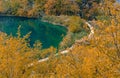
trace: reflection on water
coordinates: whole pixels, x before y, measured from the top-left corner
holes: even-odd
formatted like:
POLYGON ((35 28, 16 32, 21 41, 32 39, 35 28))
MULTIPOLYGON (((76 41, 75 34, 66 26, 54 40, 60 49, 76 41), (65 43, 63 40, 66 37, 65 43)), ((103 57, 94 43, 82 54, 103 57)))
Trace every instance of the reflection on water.
POLYGON ((40 40, 42 43, 43 48, 47 48, 51 46, 57 47, 61 40, 62 40, 63 36, 64 35, 65 35, 67 30, 66 29, 65 27, 53 25, 48 23, 43 22, 39 19, 29 18, 21 17, 5 16, 0 16, 0 31, 4 32, 8 34, 13 34, 11 35, 16 36, 16 33, 19 25, 21 25, 21 32, 22 36, 26 34, 31 31, 32 32, 30 36, 30 42, 31 46, 33 45, 36 40, 40 40))

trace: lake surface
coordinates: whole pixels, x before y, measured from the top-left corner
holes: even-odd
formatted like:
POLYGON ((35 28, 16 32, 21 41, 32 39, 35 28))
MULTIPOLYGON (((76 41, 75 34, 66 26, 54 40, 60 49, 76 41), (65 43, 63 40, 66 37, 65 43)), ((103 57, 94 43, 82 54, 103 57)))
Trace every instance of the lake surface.
POLYGON ((62 40, 62 38, 66 35, 67 29, 65 27, 51 24, 49 23, 43 22, 39 19, 31 18, 22 17, 8 16, 0 16, 0 31, 4 32, 8 34, 13 34, 11 35, 16 36, 17 28, 18 30, 19 25, 21 25, 21 35, 23 36, 30 32, 31 32, 31 34, 29 38, 30 40, 30 45, 33 46, 34 42, 37 40, 41 41, 42 45, 42 48, 47 48, 51 46, 57 47, 62 40))

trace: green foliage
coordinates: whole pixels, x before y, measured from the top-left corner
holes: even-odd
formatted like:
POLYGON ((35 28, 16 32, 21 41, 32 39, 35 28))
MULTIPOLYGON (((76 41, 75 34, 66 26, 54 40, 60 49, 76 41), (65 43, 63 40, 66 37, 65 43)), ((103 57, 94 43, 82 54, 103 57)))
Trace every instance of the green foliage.
POLYGON ((68 22, 66 22, 66 24, 68 27, 69 31, 74 33, 79 32, 82 30, 83 26, 83 22, 80 17, 74 16, 70 17, 70 18, 68 22))
POLYGON ((110 17, 106 16, 102 15, 104 16, 97 16, 98 21, 99 20, 104 20, 102 21, 106 20, 108 21, 109 19, 110 21, 110 17))
POLYGON ((68 32, 67 34, 63 39, 59 46, 59 47, 60 50, 64 50, 72 46, 75 40, 73 34, 74 33, 68 32))
POLYGON ((77 33, 82 31, 83 29, 84 24, 82 19, 78 16, 45 16, 41 19, 44 21, 45 21, 55 24, 62 25, 67 27, 69 32, 77 33))
POLYGON ((18 38, 22 37, 21 36, 20 31, 21 26, 19 26, 18 29, 17 33, 16 33, 18 38))

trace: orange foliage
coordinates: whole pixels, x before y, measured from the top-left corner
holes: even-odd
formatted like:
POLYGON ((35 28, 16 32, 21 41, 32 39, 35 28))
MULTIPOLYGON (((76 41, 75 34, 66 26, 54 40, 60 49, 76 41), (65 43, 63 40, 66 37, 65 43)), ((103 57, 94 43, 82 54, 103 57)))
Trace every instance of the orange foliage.
MULTIPOLYGON (((94 37, 90 40, 89 39, 90 44, 88 45, 75 45, 75 46, 68 54, 62 55, 58 53, 57 57, 54 55, 56 50, 52 47, 48 49, 44 50, 41 50, 41 43, 36 42, 33 48, 30 48, 28 42, 27 44, 26 38, 28 38, 29 34, 25 36, 23 37, 25 38, 20 38, 20 33, 19 29, 17 33, 18 37, 8 36, 5 34, 1 32, 0 35, 0 78, 120 78, 120 10, 118 9, 119 5, 114 6, 110 1, 107 1, 105 5, 101 5, 105 7, 101 9, 105 15, 109 17, 109 21, 105 19, 94 21, 97 25, 93 27, 96 28, 95 31, 94 37), (44 62, 36 63, 38 59, 48 57, 46 56, 50 55, 50 59, 49 60, 44 62), (29 67, 27 66, 32 63, 34 63, 33 66, 29 67), (38 55, 35 54, 40 54, 38 55)), ((77 20, 80 18, 75 17, 71 21, 77 20)), ((75 24, 74 22, 73 25, 75 24)), ((70 39, 65 39, 68 40, 70 39)))

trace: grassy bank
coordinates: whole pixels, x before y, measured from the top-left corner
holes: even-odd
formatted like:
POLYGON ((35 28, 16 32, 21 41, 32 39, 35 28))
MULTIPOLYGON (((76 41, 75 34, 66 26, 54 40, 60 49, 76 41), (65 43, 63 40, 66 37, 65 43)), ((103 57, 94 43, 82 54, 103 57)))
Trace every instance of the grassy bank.
POLYGON ((57 25, 59 25, 67 27, 68 31, 67 35, 65 36, 59 47, 60 51, 61 49, 65 49, 69 47, 73 44, 74 44, 75 40, 78 40, 82 38, 82 37, 87 35, 89 31, 89 27, 88 29, 87 27, 84 23, 84 20, 82 19, 78 16, 66 16, 63 15, 59 16, 43 16, 41 20, 45 22, 47 22, 57 25))

